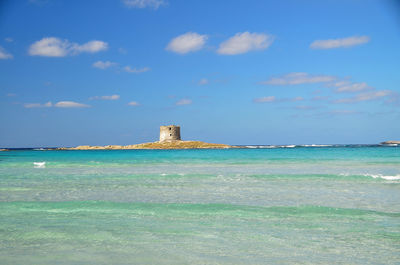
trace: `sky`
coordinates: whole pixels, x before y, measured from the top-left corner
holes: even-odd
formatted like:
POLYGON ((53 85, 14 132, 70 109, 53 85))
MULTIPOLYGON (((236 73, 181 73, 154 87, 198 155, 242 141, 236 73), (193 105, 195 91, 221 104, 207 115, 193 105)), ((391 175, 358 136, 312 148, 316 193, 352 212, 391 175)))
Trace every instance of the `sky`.
POLYGON ((1 0, 0 5, 0 147, 45 147, 86 145, 133 144, 158 140, 160 125, 180 125, 182 139, 231 144, 322 144, 377 143, 387 140, 400 140, 400 1, 394 0, 270 0, 198 1, 176 0, 107 0, 102 1, 32 0, 1 0))

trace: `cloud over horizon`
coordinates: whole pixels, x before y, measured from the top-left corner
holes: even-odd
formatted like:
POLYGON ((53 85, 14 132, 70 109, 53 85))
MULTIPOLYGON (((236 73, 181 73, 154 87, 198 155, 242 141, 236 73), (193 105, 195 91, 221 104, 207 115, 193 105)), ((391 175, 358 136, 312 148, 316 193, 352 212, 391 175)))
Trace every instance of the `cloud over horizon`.
POLYGON ((50 102, 48 102, 43 104, 37 103, 25 103, 24 106, 26 108, 38 108, 47 107, 51 107, 54 105, 50 102))
POLYGON ((134 8, 138 8, 140 9, 150 7, 148 8, 158 9, 160 6, 165 5, 168 3, 164 0, 122 0, 122 1, 127 7, 134 8))
POLYGON ((152 70, 148 67, 136 68, 137 67, 133 68, 129 67, 131 66, 126 66, 122 69, 126 72, 133 73, 137 74, 146 72, 152 70))
POLYGON ((373 88, 369 86, 366 82, 355 82, 353 83, 347 80, 343 81, 340 81, 332 84, 328 84, 328 86, 332 86, 336 88, 335 91, 336 92, 340 93, 345 92, 359 92, 368 90, 372 90, 373 88))
POLYGON ((114 94, 115 95, 105 96, 98 96, 90 97, 89 100, 116 100, 120 99, 120 95, 114 94))
POLYGON ((207 78, 203 78, 201 79, 196 83, 199 85, 205 85, 209 84, 209 80, 207 78))
POLYGON ((139 103, 135 101, 132 101, 127 104, 130 106, 139 106, 140 104, 139 103))
POLYGON ((178 36, 172 39, 169 43, 166 48, 166 50, 181 54, 185 54, 191 52, 197 51, 203 48, 209 36, 205 35, 201 35, 197 33, 193 32, 188 32, 186 33, 178 36))
POLYGON ((322 83, 331 82, 337 79, 336 77, 328 75, 311 75, 307 73, 303 72, 292 72, 294 73, 290 73, 280 76, 276 77, 272 77, 266 81, 262 81, 261 84, 268 85, 296 85, 303 84, 322 83))
POLYGON ((96 68, 101 69, 103 70, 113 66, 116 66, 117 64, 117 63, 109 61, 97 61, 93 63, 92 66, 96 68))
POLYGON ((2 59, 6 60, 7 59, 12 59, 13 57, 13 55, 5 50, 1 45, 0 47, 0 60, 2 59))
POLYGON ((327 49, 342 48, 346 48, 367 43, 371 40, 369 36, 353 36, 351 37, 334 39, 322 40, 317 40, 310 44, 310 48, 315 49, 327 49))
POLYGON ((253 102, 256 103, 263 103, 280 102, 294 102, 303 101, 304 99, 304 98, 300 96, 291 98, 279 98, 279 99, 274 96, 269 96, 265 97, 262 97, 253 99, 253 102))
POLYGON ((255 103, 263 103, 272 102, 276 101, 276 100, 275 96, 268 96, 266 97, 256 98, 252 101, 255 103))
POLYGON ((192 104, 192 100, 188 99, 182 99, 178 101, 174 104, 178 106, 183 105, 188 105, 192 104))
POLYGON ((61 101, 54 104, 54 107, 65 108, 83 108, 90 107, 90 105, 79 103, 71 101, 61 101))
POLYGON ((238 33, 233 36, 220 44, 217 53, 224 55, 234 55, 246 53, 250 51, 254 51, 267 49, 271 45, 274 40, 274 36, 262 33, 256 33, 244 32, 242 33, 238 33))
POLYGON ((338 100, 334 100, 333 103, 352 103, 366 101, 374 100, 383 98, 389 96, 393 94, 393 91, 389 90, 375 90, 377 91, 366 92, 360 93, 352 97, 339 99, 338 100))
POLYGON ((105 42, 97 40, 93 40, 86 43, 82 44, 73 43, 68 40, 54 37, 47 37, 37 41, 30 45, 28 52, 31 56, 57 57, 63 57, 72 55, 76 55, 82 53, 95 53, 109 49, 108 48, 108 44, 105 42))
POLYGON ((49 101, 49 102, 43 104, 39 103, 28 103, 24 104, 24 107, 27 108, 38 108, 49 107, 68 108, 83 108, 90 107, 90 105, 88 105, 71 101, 60 101, 54 104, 51 104, 53 103, 49 101))

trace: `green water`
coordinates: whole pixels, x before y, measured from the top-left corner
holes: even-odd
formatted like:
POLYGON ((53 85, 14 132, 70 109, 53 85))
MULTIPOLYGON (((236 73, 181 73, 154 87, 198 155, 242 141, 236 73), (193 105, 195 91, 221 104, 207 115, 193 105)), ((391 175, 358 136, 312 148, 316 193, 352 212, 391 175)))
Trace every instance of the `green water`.
POLYGON ((302 148, 219 150, 189 150, 59 151, 22 151, 0 152, 0 264, 400 264, 400 148, 392 147, 312 147, 302 148), (33 162, 46 162, 38 166, 33 162))

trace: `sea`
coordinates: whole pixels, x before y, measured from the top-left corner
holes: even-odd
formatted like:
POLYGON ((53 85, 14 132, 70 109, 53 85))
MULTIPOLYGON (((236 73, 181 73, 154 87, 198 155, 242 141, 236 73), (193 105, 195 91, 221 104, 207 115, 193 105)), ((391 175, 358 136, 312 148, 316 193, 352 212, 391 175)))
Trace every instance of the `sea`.
POLYGON ((175 150, 120 150, 52 151, 41 149, 25 149, 0 152, 0 264, 400 264, 400 146, 362 145, 287 145, 283 146, 251 146, 235 149, 175 150))

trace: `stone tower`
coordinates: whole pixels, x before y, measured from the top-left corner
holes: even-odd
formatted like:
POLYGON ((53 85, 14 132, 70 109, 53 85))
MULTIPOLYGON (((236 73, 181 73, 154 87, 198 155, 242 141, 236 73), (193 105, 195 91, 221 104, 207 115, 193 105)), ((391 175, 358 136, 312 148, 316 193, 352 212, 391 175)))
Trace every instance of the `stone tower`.
POLYGON ((180 126, 170 125, 168 126, 160 126, 160 142, 167 141, 181 140, 180 130, 180 126))

